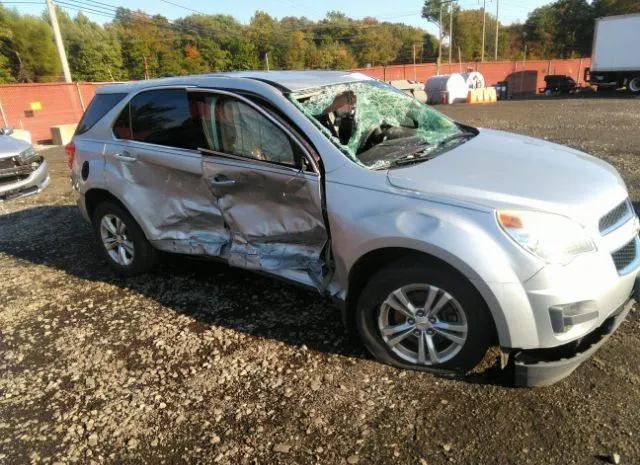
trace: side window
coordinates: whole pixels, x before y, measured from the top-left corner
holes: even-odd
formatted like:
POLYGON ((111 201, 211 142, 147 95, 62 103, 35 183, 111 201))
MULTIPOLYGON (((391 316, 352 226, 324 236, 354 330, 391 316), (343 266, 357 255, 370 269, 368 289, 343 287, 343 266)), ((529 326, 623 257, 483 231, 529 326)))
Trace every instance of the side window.
POLYGON ((113 126, 113 131, 116 138, 121 139, 131 139, 132 137, 131 125, 130 116, 130 104, 127 104, 118 117, 115 122, 113 126))
POLYGON ((286 133, 267 118, 250 106, 238 100, 225 96, 207 95, 202 103, 204 108, 201 113, 208 142, 208 146, 217 151, 245 157, 295 167, 300 167, 302 158, 302 154, 297 144, 293 143, 286 133))
MULTIPOLYGON (((130 122, 131 132, 130 137, 123 137, 138 141, 160 145, 194 150, 200 147, 206 146, 206 140, 199 120, 197 103, 190 104, 187 97, 187 92, 183 89, 165 89, 145 91, 135 96, 130 103, 130 122)), ((113 126, 116 133, 118 127, 126 127, 126 116, 124 111, 113 126), (117 125, 122 117, 121 126, 117 125)))
POLYGON ((126 96, 126 93, 111 93, 107 94, 96 94, 90 104, 79 123, 78 124, 75 134, 78 135, 85 133, 92 127, 110 110, 126 96))

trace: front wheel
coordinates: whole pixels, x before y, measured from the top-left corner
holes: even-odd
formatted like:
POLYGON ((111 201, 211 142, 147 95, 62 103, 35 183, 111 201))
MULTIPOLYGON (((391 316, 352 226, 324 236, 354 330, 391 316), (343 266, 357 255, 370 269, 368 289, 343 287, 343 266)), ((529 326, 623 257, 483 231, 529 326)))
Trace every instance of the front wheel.
POLYGON ((398 367, 422 370, 441 369, 458 373, 464 373, 472 369, 485 355, 492 339, 492 320, 485 303, 474 287, 462 276, 443 266, 433 266, 412 261, 402 261, 390 265, 378 272, 366 285, 359 300, 356 315, 357 328, 366 347, 379 361, 398 367))
POLYGON ((103 202, 97 206, 93 215, 92 221, 96 238, 103 253, 112 268, 119 273, 128 276, 135 276, 144 273, 153 267, 157 259, 157 252, 147 240, 142 230, 128 212, 118 205, 110 202, 103 202))
POLYGON ((636 93, 640 92, 640 76, 637 76, 630 79, 627 86, 630 92, 635 93, 636 93))

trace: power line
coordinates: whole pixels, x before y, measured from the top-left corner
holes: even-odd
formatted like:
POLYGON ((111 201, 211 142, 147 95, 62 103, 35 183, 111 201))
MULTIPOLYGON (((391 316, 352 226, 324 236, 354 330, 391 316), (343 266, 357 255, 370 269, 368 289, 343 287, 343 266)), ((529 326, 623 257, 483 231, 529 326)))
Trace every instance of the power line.
POLYGON ((167 0, 159 0, 161 1, 168 4, 196 13, 204 15, 206 15, 207 14, 200 11, 172 2, 167 0))
MULTIPOLYGON (((67 7, 70 7, 79 11, 84 11, 112 18, 115 18, 115 15, 110 14, 103 11, 87 7, 87 6, 75 4, 76 3, 70 3, 60 0, 56 0, 56 5, 63 5, 67 7)), ((71 0, 69 1, 75 1, 71 0)))

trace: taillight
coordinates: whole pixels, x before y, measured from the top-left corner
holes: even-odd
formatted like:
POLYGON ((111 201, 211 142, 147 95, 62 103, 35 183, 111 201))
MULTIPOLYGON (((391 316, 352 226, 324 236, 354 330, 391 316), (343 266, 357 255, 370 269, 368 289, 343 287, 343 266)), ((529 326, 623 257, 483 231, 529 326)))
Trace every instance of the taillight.
POLYGON ((72 141, 65 146, 65 151, 67 155, 67 164, 69 169, 71 169, 74 161, 76 148, 74 142, 72 141))

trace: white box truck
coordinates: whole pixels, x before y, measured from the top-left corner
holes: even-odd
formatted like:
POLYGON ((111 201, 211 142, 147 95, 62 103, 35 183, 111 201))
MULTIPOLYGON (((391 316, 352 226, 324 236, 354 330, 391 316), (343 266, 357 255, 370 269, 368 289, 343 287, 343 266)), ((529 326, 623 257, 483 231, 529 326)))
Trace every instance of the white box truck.
POLYGON ((598 90, 614 89, 626 86, 630 92, 640 92, 640 13, 624 15, 596 18, 592 53, 591 66, 585 70, 585 81, 597 86, 598 90))

